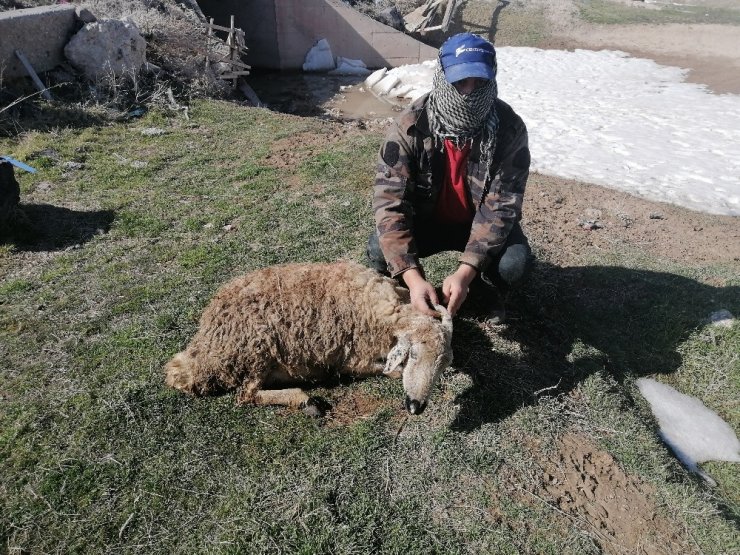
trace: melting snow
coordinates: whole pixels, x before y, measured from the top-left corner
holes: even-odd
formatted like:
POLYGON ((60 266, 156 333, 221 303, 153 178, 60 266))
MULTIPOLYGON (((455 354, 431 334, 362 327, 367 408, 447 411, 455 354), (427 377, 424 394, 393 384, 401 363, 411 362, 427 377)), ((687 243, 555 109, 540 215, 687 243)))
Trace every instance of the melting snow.
POLYGON ((660 436, 689 470, 699 473, 703 478, 713 483, 713 480, 698 467, 699 463, 711 460, 735 462, 740 462, 740 442, 731 427, 714 412, 709 409, 698 399, 681 393, 669 386, 648 378, 640 378, 636 383, 641 393, 650 404, 653 413, 657 419, 660 427, 660 436))

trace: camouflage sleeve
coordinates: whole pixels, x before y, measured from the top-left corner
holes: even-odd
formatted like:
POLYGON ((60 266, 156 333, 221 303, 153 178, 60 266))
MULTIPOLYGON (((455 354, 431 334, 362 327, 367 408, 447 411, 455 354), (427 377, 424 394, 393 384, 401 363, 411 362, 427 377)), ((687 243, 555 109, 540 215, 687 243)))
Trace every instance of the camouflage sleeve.
POLYGON ((477 208, 472 225, 470 237, 465 250, 459 261, 470 265, 482 272, 495 254, 502 249, 514 224, 521 220, 523 198, 529 173, 530 159, 527 129, 522 123, 519 131, 507 146, 492 182, 489 192, 477 208))
POLYGON ((418 251, 411 232, 413 224, 413 212, 407 188, 408 183, 412 175, 412 168, 414 163, 413 154, 408 138, 399 127, 398 123, 394 123, 379 152, 378 163, 373 195, 373 210, 381 249, 388 265, 390 273, 394 277, 411 268, 418 267, 418 251))

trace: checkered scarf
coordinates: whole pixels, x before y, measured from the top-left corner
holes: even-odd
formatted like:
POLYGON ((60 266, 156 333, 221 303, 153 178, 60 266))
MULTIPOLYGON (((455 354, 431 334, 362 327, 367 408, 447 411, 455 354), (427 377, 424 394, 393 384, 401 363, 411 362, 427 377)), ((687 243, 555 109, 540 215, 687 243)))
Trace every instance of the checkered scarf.
POLYGON ((497 96, 497 84, 495 78, 491 80, 485 85, 464 96, 458 93, 454 86, 446 80, 442 68, 438 67, 433 78, 433 86, 427 104, 427 112, 431 130, 442 149, 445 139, 451 139, 460 149, 469 141, 481 136, 481 156, 480 163, 486 166, 485 182, 488 187, 490 166, 496 145, 496 137, 499 121, 495 106, 495 100, 497 96))

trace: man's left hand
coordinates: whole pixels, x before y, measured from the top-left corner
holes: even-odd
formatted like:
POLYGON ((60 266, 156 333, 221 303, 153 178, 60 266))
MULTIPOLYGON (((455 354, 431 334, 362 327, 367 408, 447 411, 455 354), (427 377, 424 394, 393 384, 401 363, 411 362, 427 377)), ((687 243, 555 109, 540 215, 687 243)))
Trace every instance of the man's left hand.
POLYGON ((467 297, 469 286, 477 274, 477 270, 472 266, 465 264, 461 264, 457 271, 444 279, 442 287, 443 300, 447 307, 447 309, 451 316, 454 316, 467 297))

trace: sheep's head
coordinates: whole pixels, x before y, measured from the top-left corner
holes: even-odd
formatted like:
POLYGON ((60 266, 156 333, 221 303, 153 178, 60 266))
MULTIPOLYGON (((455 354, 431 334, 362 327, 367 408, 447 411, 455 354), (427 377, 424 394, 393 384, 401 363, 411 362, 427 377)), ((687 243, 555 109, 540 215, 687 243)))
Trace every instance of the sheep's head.
POLYGON ((388 355, 384 373, 392 377, 402 377, 404 390, 406 394, 405 405, 410 414, 421 414, 426 407, 428 399, 440 374, 452 361, 451 339, 452 335, 452 319, 445 308, 437 305, 435 309, 440 313, 441 321, 430 317, 419 315, 419 318, 415 318, 413 327, 400 332, 397 338, 397 342, 388 355))

